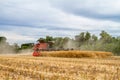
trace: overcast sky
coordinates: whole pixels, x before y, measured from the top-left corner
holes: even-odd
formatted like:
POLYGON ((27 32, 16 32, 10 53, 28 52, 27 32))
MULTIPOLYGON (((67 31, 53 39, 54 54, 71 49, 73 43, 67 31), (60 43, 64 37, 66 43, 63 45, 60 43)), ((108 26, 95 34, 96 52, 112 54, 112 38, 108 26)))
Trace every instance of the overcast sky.
POLYGON ((65 37, 65 36, 72 37, 72 38, 77 34, 88 31, 93 34, 95 34, 97 35, 103 30, 107 31, 110 35, 115 36, 120 36, 120 0, 0 0, 0 36, 5 36, 8 40, 8 42, 12 43, 16 43, 35 42, 38 38, 47 36, 48 35, 56 37, 58 36, 65 37))

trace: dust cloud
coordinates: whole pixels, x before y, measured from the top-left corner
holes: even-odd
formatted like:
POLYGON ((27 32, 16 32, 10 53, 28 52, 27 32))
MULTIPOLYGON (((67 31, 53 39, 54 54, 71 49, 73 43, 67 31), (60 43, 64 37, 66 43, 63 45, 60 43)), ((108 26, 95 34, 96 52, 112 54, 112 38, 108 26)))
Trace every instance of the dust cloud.
POLYGON ((33 53, 33 50, 31 49, 26 49, 17 51, 15 46, 11 45, 10 45, 7 43, 0 43, 0 54, 3 55, 13 55, 11 54, 15 55, 14 54, 24 55, 28 55, 33 53))
POLYGON ((77 46, 75 42, 72 40, 68 40, 68 41, 65 45, 64 43, 64 48, 67 49, 68 48, 69 49, 73 49, 77 50, 77 46))
POLYGON ((32 49, 24 49, 26 50, 22 50, 17 54, 22 55, 32 55, 33 51, 32 49))
POLYGON ((9 45, 7 44, 9 43, 0 43, 0 54, 8 54, 15 53, 14 47, 9 45))

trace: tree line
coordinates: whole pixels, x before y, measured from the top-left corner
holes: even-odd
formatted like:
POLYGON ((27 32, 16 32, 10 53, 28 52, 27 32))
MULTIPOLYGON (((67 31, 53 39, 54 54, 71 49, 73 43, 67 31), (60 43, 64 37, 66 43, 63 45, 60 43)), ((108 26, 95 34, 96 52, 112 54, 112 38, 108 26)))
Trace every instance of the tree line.
MULTIPOLYGON (((114 37, 110 35, 110 34, 105 31, 101 31, 100 35, 99 33, 99 38, 94 34, 89 33, 91 32, 81 32, 80 34, 76 35, 75 35, 74 39, 72 39, 68 37, 57 37, 47 36, 44 38, 40 38, 36 41, 45 42, 49 43, 49 47, 52 48, 58 48, 56 49, 62 48, 66 48, 64 49, 71 48, 81 50, 87 50, 102 51, 107 51, 112 52, 116 55, 120 55, 120 37, 118 36, 119 37, 114 37)), ((0 53, 6 51, 8 51, 12 49, 13 51, 17 53, 22 50, 28 49, 32 49, 34 45, 34 43, 25 43, 20 45, 22 46, 18 46, 18 44, 9 45, 9 43, 5 41, 8 40, 4 37, 0 37, 0 53), (3 50, 6 49, 8 50, 3 50)))

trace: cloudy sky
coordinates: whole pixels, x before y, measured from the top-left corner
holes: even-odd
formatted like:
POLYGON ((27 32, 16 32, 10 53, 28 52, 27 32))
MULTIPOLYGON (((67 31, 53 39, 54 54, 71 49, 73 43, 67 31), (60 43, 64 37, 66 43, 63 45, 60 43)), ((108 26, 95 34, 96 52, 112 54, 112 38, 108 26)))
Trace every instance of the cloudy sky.
POLYGON ((38 38, 47 36, 48 35, 56 37, 59 36, 63 37, 67 36, 69 37, 73 37, 77 34, 88 31, 94 34, 98 35, 101 31, 101 30, 105 30, 106 31, 113 36, 120 36, 120 0, 0 0, 0 36, 5 36, 8 40, 8 42, 13 43, 20 43, 31 42, 35 42, 38 38))

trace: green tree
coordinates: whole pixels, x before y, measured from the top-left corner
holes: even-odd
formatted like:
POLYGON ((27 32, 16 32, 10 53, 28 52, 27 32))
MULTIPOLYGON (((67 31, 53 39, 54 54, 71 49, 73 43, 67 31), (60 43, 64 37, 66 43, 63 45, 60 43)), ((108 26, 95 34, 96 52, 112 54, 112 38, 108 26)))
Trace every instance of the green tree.
POLYGON ((86 33, 82 32, 79 37, 80 41, 83 42, 85 41, 85 34, 86 33))
POLYGON ((92 35, 88 32, 87 31, 85 35, 85 39, 86 41, 90 40, 91 36, 92 35))
POLYGON ((6 37, 0 37, 0 42, 3 43, 4 42, 5 43, 7 39, 6 37))
POLYGON ((46 41, 46 39, 44 38, 40 38, 36 41, 39 41, 41 43, 45 43, 46 41))
POLYGON ((95 41, 99 40, 98 39, 98 37, 97 36, 93 34, 92 36, 92 40, 95 41))
POLYGON ((104 41, 106 43, 108 43, 112 41, 112 39, 111 35, 110 35, 106 32, 103 30, 102 32, 101 30, 100 37, 101 35, 100 39, 104 41))
POLYGON ((46 41, 45 39, 46 42, 53 41, 54 40, 52 36, 46 36, 46 41))
MULTIPOLYGON (((34 43, 23 43, 25 44, 21 44, 21 49, 31 49, 34 45, 34 43)), ((18 46, 19 45, 15 45, 16 49, 18 46)))
POLYGON ((113 51, 116 55, 120 55, 120 38, 116 38, 116 41, 113 42, 114 46, 113 51))

